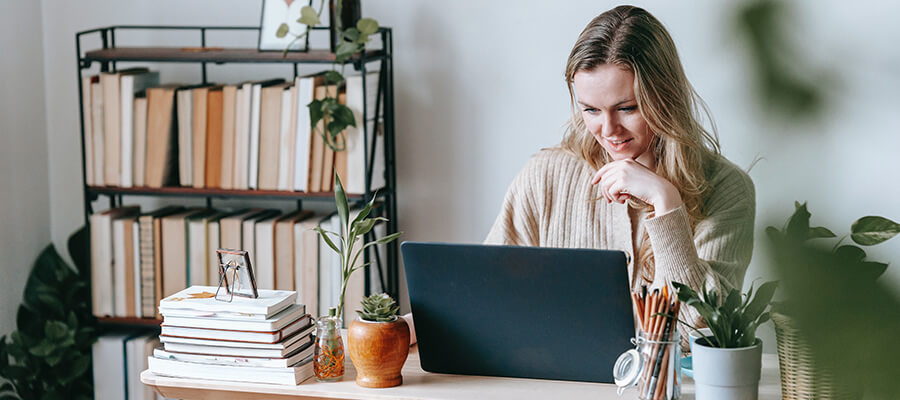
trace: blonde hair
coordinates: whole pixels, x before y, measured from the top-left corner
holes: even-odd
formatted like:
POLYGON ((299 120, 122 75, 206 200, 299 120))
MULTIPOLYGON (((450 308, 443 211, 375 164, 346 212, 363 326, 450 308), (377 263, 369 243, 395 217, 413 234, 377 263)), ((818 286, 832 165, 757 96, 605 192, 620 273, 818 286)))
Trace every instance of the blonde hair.
MULTIPOLYGON (((580 34, 568 58, 565 77, 569 89, 572 113, 561 147, 583 158, 595 169, 611 161, 607 153, 587 129, 576 103, 573 82, 575 74, 580 71, 588 71, 605 64, 616 65, 634 73, 634 88, 638 109, 656 140, 650 147, 656 160, 656 174, 672 183, 679 191, 693 228, 704 215, 703 201, 708 197, 709 187, 706 172, 711 161, 718 157, 720 150, 716 130, 707 107, 686 78, 673 40, 660 22, 644 9, 632 6, 619 6, 594 18, 580 34), (699 121, 705 116, 712 126, 711 132, 705 129, 699 121)), ((636 255, 635 266, 641 269, 641 277, 652 283, 655 263, 646 230, 644 230, 642 243, 636 255)), ((641 202, 630 200, 629 204, 634 207, 649 207, 641 202)))

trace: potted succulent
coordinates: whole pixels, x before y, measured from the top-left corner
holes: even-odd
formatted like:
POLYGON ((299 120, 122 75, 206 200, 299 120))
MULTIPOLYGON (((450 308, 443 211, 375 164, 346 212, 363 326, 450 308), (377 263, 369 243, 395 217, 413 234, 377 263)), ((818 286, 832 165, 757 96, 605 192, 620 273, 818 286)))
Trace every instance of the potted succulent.
POLYGON ((350 356, 357 371, 356 383, 361 387, 380 388, 399 386, 402 382, 401 370, 408 355, 410 343, 410 331, 407 322, 396 314, 400 308, 391 297, 384 293, 369 295, 361 302, 362 310, 357 310, 358 318, 351 322, 348 331, 348 345, 350 356))
MULTIPOLYGON (((780 229, 770 226, 766 230, 775 263, 786 282, 787 299, 773 305, 771 316, 775 325, 778 356, 781 368, 782 394, 785 399, 815 398, 820 399, 854 399, 862 396, 862 383, 831 367, 848 365, 851 361, 846 357, 836 360, 829 360, 826 354, 814 354, 813 345, 822 340, 844 343, 846 339, 853 340, 854 333, 847 334, 848 338, 834 329, 837 325, 856 326, 855 323, 838 324, 841 315, 859 315, 869 308, 856 305, 862 294, 875 289, 875 280, 886 271, 887 264, 868 260, 865 251, 860 247, 879 244, 895 236, 900 230, 900 224, 879 216, 867 216, 859 219, 852 224, 849 234, 842 237, 832 246, 821 240, 837 237, 832 231, 824 227, 810 227, 810 214, 805 203, 795 202, 795 211, 780 229), (828 306, 831 323, 823 322, 820 313, 822 304, 832 297, 839 292, 837 303, 828 306), (855 244, 843 244, 848 235, 855 244)), ((832 344, 818 343, 820 348, 832 348, 832 344)), ((867 355, 860 354, 861 358, 868 359, 867 355)))
POLYGON ((739 399, 756 399, 758 395, 758 385, 761 369, 762 341, 756 337, 756 328, 769 319, 768 307, 776 289, 777 281, 763 283, 754 295, 752 286, 743 297, 738 289, 731 289, 726 296, 722 297, 714 290, 707 290, 705 286, 700 294, 684 284, 673 282, 681 302, 696 309, 712 333, 711 336, 699 334, 692 347, 693 371, 697 400, 712 399, 718 400, 739 399))

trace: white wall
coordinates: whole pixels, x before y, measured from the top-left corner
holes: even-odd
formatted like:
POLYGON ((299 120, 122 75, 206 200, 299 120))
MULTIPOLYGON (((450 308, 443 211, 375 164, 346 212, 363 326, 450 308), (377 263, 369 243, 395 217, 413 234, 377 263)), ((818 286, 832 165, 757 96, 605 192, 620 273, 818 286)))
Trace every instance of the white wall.
MULTIPOLYGON (((406 240, 481 242, 494 219, 508 183, 530 155, 559 141, 569 107, 563 76, 566 57, 579 32, 592 17, 617 3, 582 0, 562 2, 532 1, 364 1, 364 13, 394 28, 395 76, 400 222, 406 240)), ((792 35, 813 63, 842 72, 843 84, 825 122, 800 127, 774 122, 754 103, 747 63, 732 34, 730 21, 735 3, 708 0, 688 2, 638 1, 670 28, 690 80, 710 106, 717 120, 725 155, 740 166, 748 167, 757 156, 766 158, 751 171, 757 190, 758 233, 771 221, 783 221, 793 210, 793 200, 809 200, 814 222, 845 233, 854 219, 865 214, 884 215, 900 221, 898 177, 900 144, 898 102, 900 54, 895 49, 900 26, 893 21, 900 7, 871 0, 852 1, 796 1, 792 35)), ((80 183, 77 125, 78 121, 73 41, 75 31, 111 24, 166 24, 257 25, 261 3, 252 1, 178 1, 130 2, 93 0, 76 2, 56 2, 43 10, 53 239, 58 245, 83 222, 80 183)), ((871 252, 882 260, 900 256, 900 238, 871 252)), ((763 275, 764 255, 758 245, 746 282, 763 275)), ((900 268, 891 267, 886 278, 900 288, 900 268)), ((171 76, 188 77, 190 72, 180 68, 171 76)))
POLYGON ((45 116, 41 19, 41 2, 2 1, 0 5, 0 64, 0 336, 14 331, 16 313, 22 298, 22 291, 32 264, 43 247, 49 244, 51 235, 49 196, 48 192, 47 137, 45 116))

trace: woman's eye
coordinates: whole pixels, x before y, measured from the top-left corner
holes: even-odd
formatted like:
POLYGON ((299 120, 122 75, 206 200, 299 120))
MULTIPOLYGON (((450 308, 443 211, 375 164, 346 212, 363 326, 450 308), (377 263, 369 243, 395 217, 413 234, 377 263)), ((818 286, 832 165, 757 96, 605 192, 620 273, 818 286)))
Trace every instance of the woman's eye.
POLYGON ((635 106, 631 106, 629 107, 625 107, 618 109, 621 111, 628 113, 635 111, 638 108, 635 106))
POLYGON ((598 111, 594 108, 586 108, 582 110, 584 112, 592 114, 598 111))

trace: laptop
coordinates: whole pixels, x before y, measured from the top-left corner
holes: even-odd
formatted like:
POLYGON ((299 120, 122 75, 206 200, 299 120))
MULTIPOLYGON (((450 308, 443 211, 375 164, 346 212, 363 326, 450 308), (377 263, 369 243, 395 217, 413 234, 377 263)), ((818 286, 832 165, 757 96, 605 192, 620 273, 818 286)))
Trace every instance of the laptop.
POLYGON ((422 369, 427 372, 613 383, 613 366, 620 353, 634 347, 630 342, 635 333, 625 254, 618 251, 410 242, 403 242, 401 248, 422 369))

